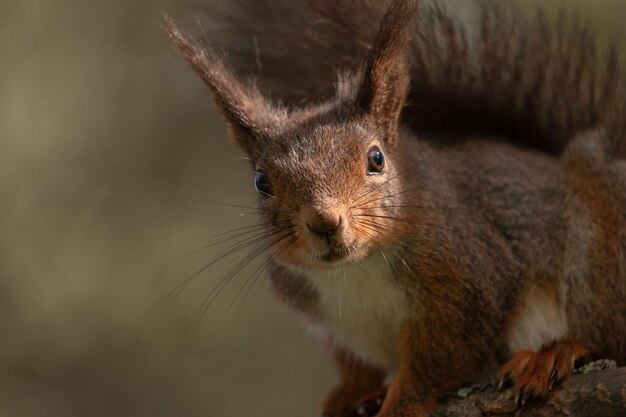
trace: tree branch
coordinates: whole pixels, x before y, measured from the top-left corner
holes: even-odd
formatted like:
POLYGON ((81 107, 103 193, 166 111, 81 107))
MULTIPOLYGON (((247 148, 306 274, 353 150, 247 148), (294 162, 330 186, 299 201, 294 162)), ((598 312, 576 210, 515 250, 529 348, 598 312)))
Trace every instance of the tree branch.
MULTIPOLYGON (((584 373, 574 374, 561 385, 555 388, 549 398, 539 401, 531 401, 523 407, 517 407, 514 402, 513 388, 498 392, 490 383, 487 388, 478 388, 466 395, 463 391, 459 391, 459 396, 451 397, 445 402, 442 408, 434 413, 432 417, 565 417, 626 417, 626 367, 622 367, 584 373)), ((604 367, 605 363, 599 366, 604 367)))

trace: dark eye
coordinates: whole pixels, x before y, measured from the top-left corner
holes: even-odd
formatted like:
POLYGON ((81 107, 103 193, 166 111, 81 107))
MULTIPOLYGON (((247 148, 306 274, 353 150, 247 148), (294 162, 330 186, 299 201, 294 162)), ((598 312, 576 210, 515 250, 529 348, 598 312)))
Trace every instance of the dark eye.
POLYGON ((265 197, 269 197, 273 195, 272 192, 272 188, 267 175, 262 172, 257 172, 255 176, 255 189, 265 197))
POLYGON ((374 146, 369 149, 368 154, 367 172, 369 176, 370 175, 380 174, 383 172, 384 168, 385 161, 384 156, 382 152, 378 146, 374 146))

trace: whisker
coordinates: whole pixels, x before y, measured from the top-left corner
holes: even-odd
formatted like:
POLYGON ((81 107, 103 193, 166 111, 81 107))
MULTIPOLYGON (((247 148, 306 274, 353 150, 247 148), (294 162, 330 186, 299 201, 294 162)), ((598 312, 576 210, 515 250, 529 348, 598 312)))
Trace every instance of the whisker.
POLYGON ((263 245, 252 252, 245 257, 229 270, 207 295, 197 310, 183 334, 183 339, 185 335, 191 338, 200 322, 212 304, 222 291, 235 276, 261 254, 274 245, 279 242, 290 236, 296 232, 290 231, 279 236, 270 242, 263 245))
POLYGON ((384 260, 386 264, 390 269, 391 267, 391 266, 383 250, 381 248, 380 253, 384 260))
POLYGON ((247 285, 250 279, 251 278, 255 276, 265 265, 268 262, 269 258, 268 258, 258 266, 246 280, 243 286, 241 286, 239 290, 227 308, 227 313, 231 309, 236 300, 243 291, 247 285))
MULTIPOLYGON (((385 236, 398 241, 399 242, 403 242, 403 237, 398 232, 394 235, 390 234, 386 229, 381 230, 377 227, 373 226, 380 226, 372 221, 371 224, 363 223, 363 220, 359 220, 355 224, 366 228, 373 231, 374 234, 382 234, 385 236)), ((411 269, 402 256, 394 250, 394 254, 403 264, 411 274, 415 276, 415 272, 411 269)), ((381 250, 381 254, 386 262, 388 266, 391 266, 384 252, 381 250)))
POLYGON ((253 207, 244 205, 225 203, 194 199, 190 201, 195 204, 201 204, 218 206, 231 207, 238 208, 242 208, 251 210, 255 210, 257 212, 263 212, 262 208, 257 207, 253 207))
POLYGON ((415 187, 408 189, 399 191, 399 192, 394 193, 382 196, 372 200, 356 205, 355 205, 351 208, 357 209, 367 204, 396 196, 410 192, 415 191, 423 190, 423 188, 419 187, 415 187))
POLYGON ((357 210, 372 210, 376 209, 399 208, 405 208, 426 209, 430 209, 451 210, 461 210, 471 208, 473 207, 468 206, 464 206, 466 207, 460 206, 456 207, 452 206, 431 206, 409 205, 391 205, 387 206, 377 206, 365 207, 357 208, 357 210))
POLYGON ((404 259, 404 258, 401 257, 400 254, 396 254, 396 255, 404 265, 410 273, 414 276, 416 275, 414 271, 412 270, 404 259))
POLYGON ((391 181, 398 178, 399 177, 409 171, 409 169, 408 168, 401 171, 387 180, 373 188, 367 191, 360 196, 355 199, 352 203, 353 207, 354 207, 356 203, 363 199, 364 197, 368 196, 369 193, 378 189, 387 184, 391 181))
POLYGON ((229 256, 241 250, 271 237, 274 233, 278 233, 287 229, 290 227, 284 227, 268 235, 265 231, 249 236, 225 249, 217 255, 210 261, 204 265, 177 285, 158 301, 138 317, 137 320, 140 320, 160 306, 166 303, 161 312, 162 313, 185 288, 200 274, 210 267, 229 256))
MULTIPOLYGON (((361 223, 360 221, 356 223, 363 227, 367 228, 371 230, 377 234, 381 234, 392 239, 396 240, 401 243, 403 242, 403 237, 399 234, 392 235, 386 230, 380 230, 379 228, 371 226, 373 225, 380 226, 372 221, 371 225, 361 223)), ((415 272, 411 269, 402 256, 394 249, 394 254, 403 264, 412 275, 415 276, 415 272)), ((384 252, 381 250, 381 254, 385 260, 388 266, 391 266, 384 252)), ((410 249, 409 250, 410 252, 414 252, 410 249)))
POLYGON ((375 222, 371 220, 363 219, 356 221, 364 226, 369 228, 374 234, 381 233, 386 234, 387 237, 392 237, 401 242, 405 235, 396 229, 388 225, 375 222))
POLYGON ((264 222, 266 223, 261 223, 237 228, 229 231, 223 232, 209 236, 204 239, 209 240, 219 237, 243 230, 254 228, 260 228, 268 226, 272 224, 271 222, 264 222))
POLYGON ((210 236, 204 239, 209 240, 247 229, 251 229, 243 233, 240 233, 222 240, 208 244, 202 246, 184 255, 177 258, 164 267, 159 273, 158 276, 160 276, 164 273, 168 271, 171 267, 180 262, 202 251, 214 246, 227 242, 231 240, 262 229, 272 224, 270 222, 265 223, 242 227, 210 236))
MULTIPOLYGON (((218 206, 241 208, 249 210, 253 210, 254 213, 262 214, 266 212, 264 209, 258 206, 255 207, 251 206, 236 204, 216 202, 211 201, 194 199, 195 200, 191 200, 192 203, 209 205, 218 206)), ((288 216, 292 215, 288 212, 282 211, 275 211, 275 213, 288 216)))
POLYGON ((477 237, 470 233, 465 232, 449 228, 445 226, 439 225, 432 223, 418 220, 406 218, 402 218, 391 216, 378 215, 368 214, 355 214, 354 217, 365 217, 376 218, 387 219, 404 223, 419 225, 429 227, 445 230, 463 235, 477 237))
MULTIPOLYGON (((253 280, 251 284, 246 291, 243 297, 237 312, 236 319, 238 318, 244 304, 251 290, 259 279, 267 269, 271 263, 275 261, 281 253, 285 251, 289 247, 299 239, 296 236, 278 249, 260 265, 255 272, 256 276, 253 280)), ((246 282, 245 287, 252 277, 252 275, 246 282)), ((239 295, 239 292, 233 301, 232 305, 236 299, 239 295)), ((243 286, 239 291, 240 293, 243 289, 243 286)), ((229 305, 229 310, 231 307, 229 305)))

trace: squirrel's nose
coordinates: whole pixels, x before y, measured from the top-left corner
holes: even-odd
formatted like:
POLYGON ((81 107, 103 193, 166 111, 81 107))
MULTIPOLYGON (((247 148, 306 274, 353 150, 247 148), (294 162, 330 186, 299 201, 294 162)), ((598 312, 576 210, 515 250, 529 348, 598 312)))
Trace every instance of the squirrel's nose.
POLYGON ((332 236, 342 222, 342 216, 336 213, 316 213, 307 223, 308 229, 314 234, 322 238, 327 238, 332 236))

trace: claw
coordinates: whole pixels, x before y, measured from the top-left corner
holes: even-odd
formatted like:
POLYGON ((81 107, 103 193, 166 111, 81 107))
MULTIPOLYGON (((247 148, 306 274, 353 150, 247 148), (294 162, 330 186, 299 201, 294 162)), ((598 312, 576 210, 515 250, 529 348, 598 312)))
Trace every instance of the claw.
POLYGON ((507 372, 504 373, 498 378, 497 387, 500 391, 504 386, 504 385, 510 381, 511 377, 511 373, 507 371, 507 372))
POLYGON ((553 368, 550 375, 550 379, 553 383, 557 381, 557 372, 556 368, 553 368))
POLYGON ((555 367, 554 369, 552 369, 549 379, 549 391, 551 391, 554 385, 557 381, 557 371, 555 367))
POLYGON ((523 406, 525 405, 527 400, 527 396, 526 392, 524 388, 520 388, 520 389, 516 391, 515 397, 514 401, 516 405, 521 406, 519 405, 523 406))

